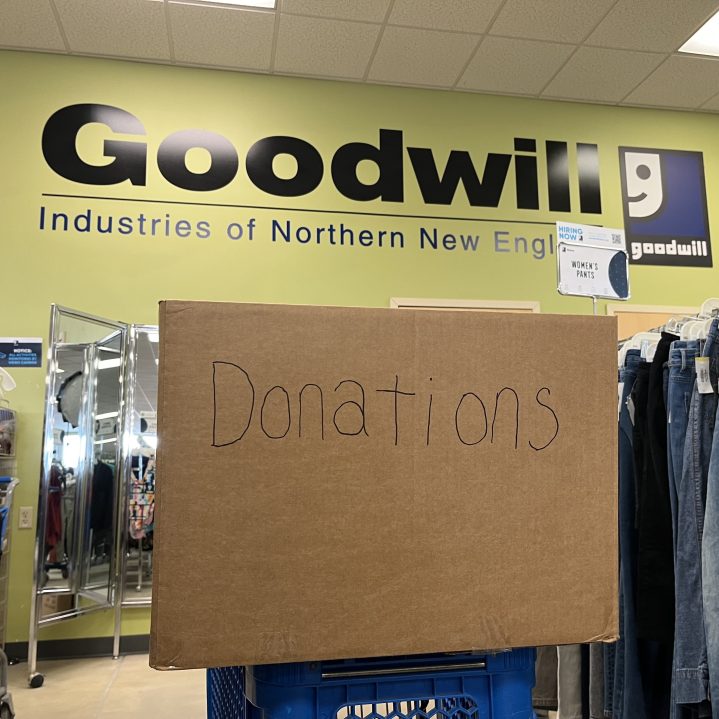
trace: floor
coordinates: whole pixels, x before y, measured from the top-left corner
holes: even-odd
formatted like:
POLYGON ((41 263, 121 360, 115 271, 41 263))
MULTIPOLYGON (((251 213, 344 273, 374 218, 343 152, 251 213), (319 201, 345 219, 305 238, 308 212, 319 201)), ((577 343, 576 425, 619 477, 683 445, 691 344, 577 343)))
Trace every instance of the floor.
POLYGON ((27 663, 10 667, 9 685, 18 719, 123 719, 146 716, 152 719, 176 719, 180 717, 203 719, 206 715, 205 671, 158 672, 149 668, 147 655, 133 655, 114 660, 107 658, 40 662, 39 671, 46 676, 44 686, 39 689, 29 689, 27 685, 27 663))
MULTIPOLYGON (((115 661, 108 658, 40 662, 39 670, 45 677, 44 687, 30 690, 27 685, 27 663, 10 667, 9 683, 17 719, 124 719, 144 716, 153 719, 175 719, 179 717, 206 718, 205 671, 158 672, 149 668, 147 655, 130 655, 115 661)), ((550 719, 557 716, 551 711, 550 719)))

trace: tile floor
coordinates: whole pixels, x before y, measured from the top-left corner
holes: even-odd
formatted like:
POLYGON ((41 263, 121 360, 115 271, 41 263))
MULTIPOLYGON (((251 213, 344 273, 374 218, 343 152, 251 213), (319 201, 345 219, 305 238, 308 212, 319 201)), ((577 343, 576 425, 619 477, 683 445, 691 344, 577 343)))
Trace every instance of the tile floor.
MULTIPOLYGON (((132 655, 123 657, 116 661, 108 658, 40 662, 39 671, 45 675, 45 685, 39 689, 29 689, 27 685, 27 663, 10 667, 9 682, 17 719, 126 719, 145 716, 151 719, 176 719, 181 716, 190 719, 206 719, 205 671, 157 672, 149 668, 147 655, 132 655)), ((549 718, 553 719, 557 716, 552 711, 549 718)))
POLYGON ((124 719, 147 716, 151 719, 176 719, 181 716, 190 719, 204 719, 206 715, 205 671, 158 672, 149 668, 147 655, 133 655, 114 660, 107 658, 41 662, 39 669, 45 676, 45 685, 39 689, 28 689, 27 684, 27 663, 10 667, 9 685, 18 719, 124 719))

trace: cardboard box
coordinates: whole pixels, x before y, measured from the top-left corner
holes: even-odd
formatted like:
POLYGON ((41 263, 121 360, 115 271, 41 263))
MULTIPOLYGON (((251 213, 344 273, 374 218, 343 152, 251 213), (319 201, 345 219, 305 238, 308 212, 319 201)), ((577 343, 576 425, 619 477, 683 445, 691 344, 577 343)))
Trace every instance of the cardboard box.
POLYGON ((156 668, 190 668, 615 640, 618 629, 616 326, 614 318, 178 302, 161 303, 159 430, 151 663, 156 668))
POLYGON ((75 599, 74 595, 69 595, 49 594, 42 597, 41 610, 41 616, 48 616, 62 612, 71 610, 75 608, 74 599, 75 599))

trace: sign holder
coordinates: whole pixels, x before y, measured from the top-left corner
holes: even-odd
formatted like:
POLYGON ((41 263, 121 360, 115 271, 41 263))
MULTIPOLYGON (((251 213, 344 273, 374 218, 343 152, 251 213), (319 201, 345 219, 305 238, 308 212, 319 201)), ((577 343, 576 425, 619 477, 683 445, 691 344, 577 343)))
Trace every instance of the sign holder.
POLYGON ((592 299, 593 315, 598 316, 598 299, 608 299, 626 301, 631 297, 629 281, 629 261, 623 229, 563 222, 557 222, 557 291, 563 295, 588 297, 592 299))
MULTIPOLYGON (((592 299, 593 315, 598 315, 598 299, 604 299, 627 301, 631 296, 629 285, 629 263, 627 251, 622 249, 611 248, 597 244, 581 244, 560 241, 557 246, 557 273, 558 281, 557 290, 561 295, 587 297, 592 299), (573 288, 569 287, 569 282, 577 283, 575 277, 569 278, 565 275, 569 270, 562 261, 563 255, 568 251, 578 255, 578 262, 585 262, 595 267, 597 272, 607 271, 607 279, 614 292, 592 290, 588 287, 585 292, 581 286, 573 288), (617 270, 617 262, 609 271, 610 265, 619 256, 624 257, 618 264, 621 274, 614 279, 619 279, 619 287, 615 288, 611 274, 617 270), (602 267, 599 258, 606 261, 606 267, 602 267), (626 292, 622 291, 625 287, 626 292)), ((591 284, 595 279, 593 270, 589 270, 593 275, 586 280, 591 284)))

